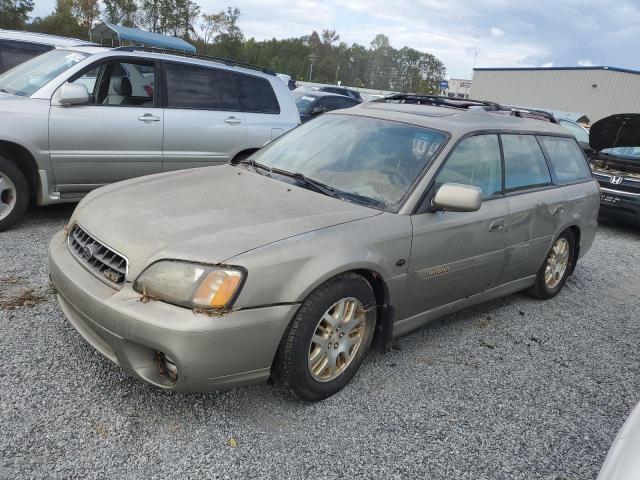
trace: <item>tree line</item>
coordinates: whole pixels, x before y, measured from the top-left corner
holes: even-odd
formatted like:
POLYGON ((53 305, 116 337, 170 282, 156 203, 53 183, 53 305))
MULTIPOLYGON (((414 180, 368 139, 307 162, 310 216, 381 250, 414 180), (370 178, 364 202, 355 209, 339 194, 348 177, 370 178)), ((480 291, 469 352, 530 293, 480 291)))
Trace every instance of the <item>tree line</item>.
POLYGON ((33 0, 0 0, 0 28, 34 31, 78 38, 88 39, 88 30, 99 20, 183 38, 196 46, 197 51, 203 54, 234 59, 268 67, 299 80, 333 84, 340 82, 345 85, 385 90, 420 92, 437 92, 439 83, 445 76, 446 70, 442 62, 432 54, 405 47, 397 49, 390 45, 388 36, 377 34, 368 46, 340 41, 340 35, 334 30, 325 30, 296 38, 261 40, 246 38, 239 25, 241 13, 237 7, 211 13, 203 12, 198 4, 190 0, 57 0, 55 10, 48 16, 29 18, 34 6, 33 0))

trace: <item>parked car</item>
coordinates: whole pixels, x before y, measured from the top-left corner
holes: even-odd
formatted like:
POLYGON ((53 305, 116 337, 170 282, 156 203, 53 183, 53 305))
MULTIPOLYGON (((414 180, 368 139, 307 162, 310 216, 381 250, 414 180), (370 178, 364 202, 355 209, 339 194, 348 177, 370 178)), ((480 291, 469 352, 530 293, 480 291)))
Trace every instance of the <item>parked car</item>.
POLYGON ((324 113, 335 110, 349 108, 359 104, 360 102, 354 99, 341 95, 328 93, 320 91, 316 91, 296 90, 293 94, 302 124, 324 113))
POLYGON ((0 231, 5 230, 19 220, 32 197, 40 205, 78 200, 90 190, 106 184, 130 178, 171 170, 221 164, 231 160, 238 161, 300 123, 295 103, 288 89, 273 71, 247 65, 150 52, 133 48, 71 47, 53 50, 22 64, 0 76, 0 231))
POLYGON ((96 45, 87 41, 45 34, 22 31, 17 31, 0 29, 0 74, 34 57, 42 54, 56 48, 60 48, 75 47, 83 45, 96 45))
POLYGON ((605 215, 611 215, 625 219, 635 223, 640 222, 640 114, 617 114, 600 120, 594 123, 590 130, 590 145, 594 152, 590 156, 590 162, 594 177, 598 180, 601 190, 601 212, 605 215))
POLYGON ((640 476, 640 456, 637 455, 640 450, 640 404, 638 404, 632 412, 618 433, 610 449, 597 479, 598 480, 637 480, 640 476))
POLYGON ((349 89, 345 87, 337 86, 316 86, 308 85, 306 86, 298 87, 299 90, 309 90, 318 91, 336 94, 348 97, 362 102, 361 94, 355 90, 349 89))
POLYGON ((77 207, 66 229, 55 235, 49 246, 50 275, 66 318, 94 348, 133 375, 159 387, 181 391, 212 390, 268 380, 271 376, 300 399, 319 400, 335 393, 351 380, 371 344, 387 349, 392 338, 415 329, 444 314, 520 290, 543 300, 557 295, 595 239, 599 192, 577 140, 556 124, 483 110, 494 107, 476 101, 470 111, 443 100, 439 106, 391 103, 384 100, 331 112, 286 134, 237 165, 162 174, 115 184, 92 192, 77 207))

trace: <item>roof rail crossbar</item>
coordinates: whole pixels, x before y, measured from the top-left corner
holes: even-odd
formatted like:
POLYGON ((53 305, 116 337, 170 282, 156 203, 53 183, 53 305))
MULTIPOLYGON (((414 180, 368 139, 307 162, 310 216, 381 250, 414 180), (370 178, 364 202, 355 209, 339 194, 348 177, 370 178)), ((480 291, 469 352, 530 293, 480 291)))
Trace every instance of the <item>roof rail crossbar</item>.
POLYGON ((130 52, 137 51, 143 51, 153 53, 176 55, 191 58, 222 63, 228 66, 235 66, 260 71, 266 74, 275 76, 277 74, 274 70, 244 62, 234 60, 220 57, 209 56, 200 54, 177 50, 156 47, 134 46, 122 46, 112 49, 118 51, 126 51, 130 52))
POLYGON ((530 118, 544 120, 553 123, 557 123, 556 118, 548 112, 532 109, 504 106, 496 102, 472 99, 466 99, 436 95, 403 93, 389 95, 383 98, 377 99, 372 101, 381 103, 394 102, 434 106, 441 106, 466 110, 477 108, 492 112, 498 112, 504 115, 516 116, 522 118, 530 118))

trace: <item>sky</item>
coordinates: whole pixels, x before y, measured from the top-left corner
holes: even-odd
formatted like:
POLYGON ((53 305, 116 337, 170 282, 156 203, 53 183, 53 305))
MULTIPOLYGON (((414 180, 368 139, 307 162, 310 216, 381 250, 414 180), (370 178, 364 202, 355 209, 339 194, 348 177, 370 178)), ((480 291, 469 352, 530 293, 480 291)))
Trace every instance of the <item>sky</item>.
MULTIPOLYGON (((259 39, 296 37, 308 34, 313 30, 334 29, 340 34, 340 39, 350 44, 355 42, 368 46, 375 35, 381 32, 389 37, 391 45, 397 48, 405 46, 432 53, 444 63, 450 78, 471 78, 474 61, 476 67, 515 67, 603 65, 640 70, 640 56, 637 51, 640 40, 640 0, 537 0, 533 1, 517 0, 324 0, 229 0, 222 2, 214 0, 196 0, 204 12, 216 12, 229 6, 239 7, 242 14, 239 24, 246 37, 259 39)), ((37 0, 33 15, 46 15, 54 9, 55 0, 37 0)))

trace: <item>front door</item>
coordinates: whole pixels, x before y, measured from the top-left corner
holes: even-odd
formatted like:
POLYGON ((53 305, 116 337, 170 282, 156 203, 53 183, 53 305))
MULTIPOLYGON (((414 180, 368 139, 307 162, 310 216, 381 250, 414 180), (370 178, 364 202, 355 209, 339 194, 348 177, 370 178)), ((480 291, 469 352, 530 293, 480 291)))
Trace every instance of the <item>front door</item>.
POLYGON ((62 192, 85 192, 105 184, 162 171, 163 111, 159 104, 158 93, 155 89, 155 66, 153 62, 139 61, 111 61, 88 68, 70 81, 84 84, 90 92, 90 102, 84 105, 64 106, 51 105, 49 124, 49 144, 53 171, 58 190, 62 192))
POLYGON ((165 70, 167 93, 167 106, 165 110, 164 161, 163 171, 214 165, 225 163, 245 145, 247 131, 246 118, 242 110, 232 72, 220 69, 202 66, 176 63, 165 63, 165 70))
POLYGON ((509 213, 507 201, 502 194, 502 168, 500 150, 497 134, 470 136, 456 146, 439 172, 428 198, 444 183, 457 183, 481 187, 483 199, 480 209, 474 212, 432 212, 420 213, 412 216, 413 232, 412 250, 409 268, 410 310, 405 312, 405 316, 415 315, 487 290, 498 284, 503 266, 506 241, 506 223, 509 213))

